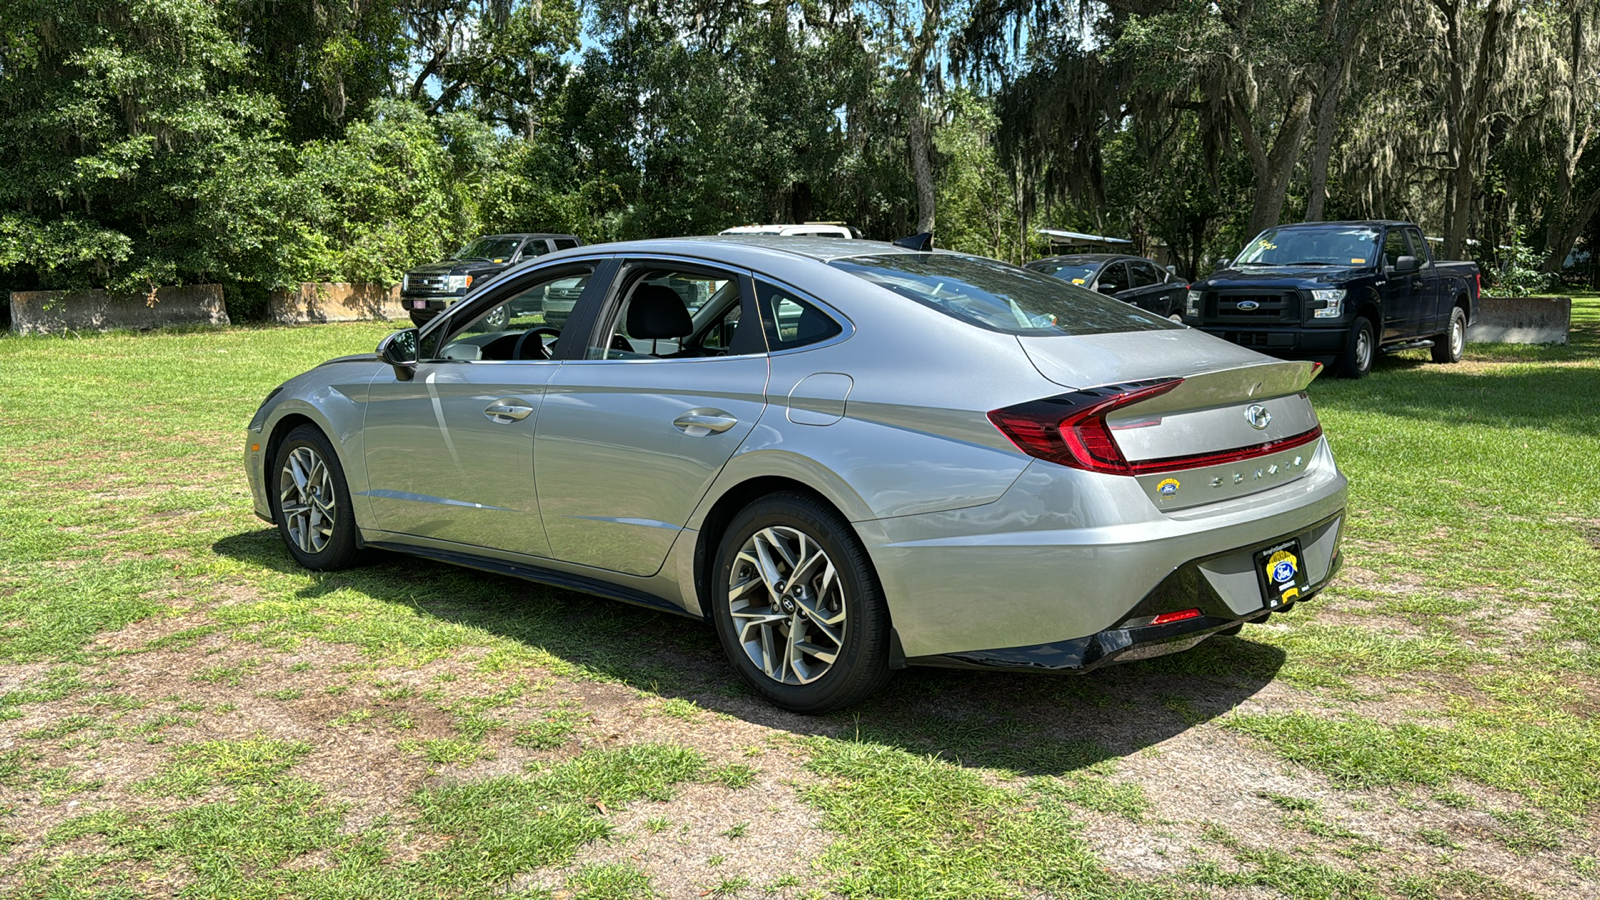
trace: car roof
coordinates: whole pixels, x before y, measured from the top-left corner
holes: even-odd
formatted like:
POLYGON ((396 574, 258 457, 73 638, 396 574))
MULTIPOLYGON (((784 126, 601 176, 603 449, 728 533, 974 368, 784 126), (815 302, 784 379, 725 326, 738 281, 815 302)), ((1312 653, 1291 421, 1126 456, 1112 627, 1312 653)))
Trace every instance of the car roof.
POLYGON ((1097 253, 1089 253, 1087 254, 1071 254, 1047 257, 1032 261, 1027 265, 1033 265, 1039 263, 1051 263, 1074 264, 1095 263, 1121 259, 1142 259, 1138 257, 1125 254, 1097 253))
POLYGON ((1397 220, 1346 220, 1315 222, 1290 223, 1273 227, 1281 230, 1344 226, 1381 227, 1414 226, 1414 223, 1397 220))

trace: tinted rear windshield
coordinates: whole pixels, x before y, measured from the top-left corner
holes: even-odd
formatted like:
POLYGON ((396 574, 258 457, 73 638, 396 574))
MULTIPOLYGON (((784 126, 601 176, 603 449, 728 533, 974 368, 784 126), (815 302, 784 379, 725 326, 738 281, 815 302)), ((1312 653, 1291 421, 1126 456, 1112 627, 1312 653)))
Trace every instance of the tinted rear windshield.
POLYGON ((957 319, 991 331, 1021 335, 1077 335, 1111 333, 1182 327, 1165 319, 1050 276, 984 258, 942 253, 938 254, 892 254, 832 260, 831 265, 957 319))

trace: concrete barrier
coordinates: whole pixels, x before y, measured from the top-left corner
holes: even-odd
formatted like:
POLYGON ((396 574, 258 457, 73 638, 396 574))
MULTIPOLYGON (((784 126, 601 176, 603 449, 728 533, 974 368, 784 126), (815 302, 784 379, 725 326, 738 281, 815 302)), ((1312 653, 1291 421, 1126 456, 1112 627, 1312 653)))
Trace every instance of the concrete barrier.
POLYGON ((115 294, 100 290, 11 292, 10 297, 11 329, 18 334, 58 334, 73 331, 104 331, 123 328, 144 329, 175 325, 228 326, 230 322, 220 285, 163 286, 150 293, 115 294))
POLYGON ((268 312, 269 320, 285 324, 295 324, 374 320, 393 321, 407 319, 407 313, 400 304, 398 284, 392 288, 376 283, 301 283, 298 288, 274 290, 270 296, 268 312))
POLYGON ((1466 336, 1467 341, 1479 343, 1567 344, 1571 320, 1571 297, 1499 297, 1481 296, 1477 319, 1470 324, 1466 336))

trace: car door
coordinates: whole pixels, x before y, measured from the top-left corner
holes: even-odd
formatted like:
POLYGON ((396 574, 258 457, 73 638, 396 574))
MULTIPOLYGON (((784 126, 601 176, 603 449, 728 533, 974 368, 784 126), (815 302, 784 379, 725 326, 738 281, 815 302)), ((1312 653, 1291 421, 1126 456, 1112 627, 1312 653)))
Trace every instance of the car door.
POLYGON ((764 411, 769 360, 752 305, 747 274, 700 263, 659 258, 626 259, 604 296, 585 294, 569 322, 572 334, 582 330, 588 339, 582 357, 566 360, 548 385, 535 439, 539 503, 553 558, 631 575, 651 575, 658 571, 697 503, 764 411))
POLYGON ((1176 302, 1166 282, 1166 273, 1147 260, 1131 259, 1126 261, 1130 277, 1130 288, 1119 294, 1118 298, 1159 315, 1166 316, 1181 310, 1181 297, 1176 302))
POLYGON ((1383 302, 1383 319, 1380 341, 1387 342, 1411 335, 1417 323, 1417 298, 1421 282, 1418 272, 1404 273, 1397 271, 1399 257, 1412 255, 1403 230, 1399 228, 1391 228, 1386 230, 1381 252, 1382 282, 1379 289, 1383 302))
POLYGON ((562 364, 540 350, 545 344, 538 317, 517 318, 512 298, 552 282, 569 283, 576 277, 592 283, 596 262, 584 262, 527 273, 462 304, 424 329, 419 338, 419 361, 412 378, 404 380, 391 373, 381 374, 372 384, 363 424, 368 500, 374 523, 384 531, 481 548, 547 557, 551 551, 540 520, 535 476, 534 433, 547 386, 562 364))

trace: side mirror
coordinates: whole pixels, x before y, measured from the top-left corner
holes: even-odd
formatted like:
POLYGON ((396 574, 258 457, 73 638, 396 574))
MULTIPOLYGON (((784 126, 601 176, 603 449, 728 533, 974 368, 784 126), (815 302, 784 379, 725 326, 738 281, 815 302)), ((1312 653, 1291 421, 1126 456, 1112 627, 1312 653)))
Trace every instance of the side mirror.
POLYGON ((1397 258, 1395 268, 1397 272, 1405 273, 1417 271, 1421 266, 1419 258, 1414 256, 1406 255, 1397 258))
POLYGON ((393 367, 397 381, 409 381, 414 376, 418 358, 417 343, 417 328, 409 328, 389 334, 379 344, 376 351, 377 358, 393 367))
POLYGON ((1216 257, 1213 261, 1214 268, 1219 269, 1225 269, 1230 267, 1232 261, 1230 258, 1222 257, 1216 257))
POLYGON ((1176 275, 1176 269, 1175 265, 1166 265, 1165 270, 1168 274, 1172 275, 1176 275))

